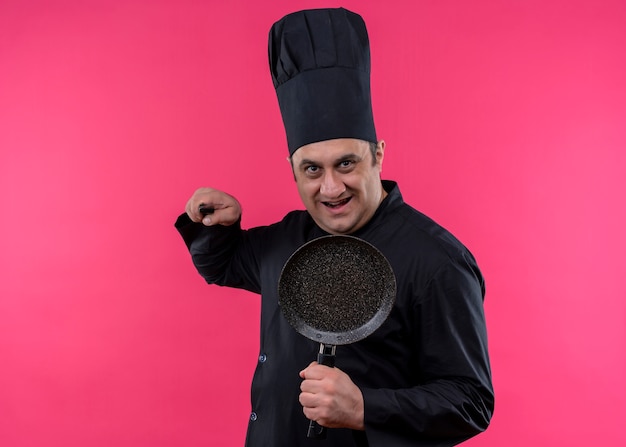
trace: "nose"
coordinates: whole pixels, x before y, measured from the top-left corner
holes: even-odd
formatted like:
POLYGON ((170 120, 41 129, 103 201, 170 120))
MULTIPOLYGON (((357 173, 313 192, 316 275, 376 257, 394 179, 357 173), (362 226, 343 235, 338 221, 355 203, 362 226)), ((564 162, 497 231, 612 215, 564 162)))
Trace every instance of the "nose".
POLYGON ((342 195, 346 188, 344 183, 341 180, 337 174, 332 171, 327 171, 324 175, 320 187, 320 193, 325 197, 329 199, 333 199, 337 198, 342 195))

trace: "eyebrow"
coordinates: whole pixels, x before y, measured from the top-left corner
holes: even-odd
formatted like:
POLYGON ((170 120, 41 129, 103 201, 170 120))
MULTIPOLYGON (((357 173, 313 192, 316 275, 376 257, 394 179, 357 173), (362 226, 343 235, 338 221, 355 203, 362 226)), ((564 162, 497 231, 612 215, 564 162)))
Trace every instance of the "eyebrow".
MULTIPOLYGON (((362 157, 354 153, 346 154, 335 160, 334 164, 336 165, 348 160, 353 160, 361 161, 362 157)), ((299 167, 302 168, 309 165, 319 166, 320 163, 314 160, 308 159, 304 159, 299 163, 299 167)))

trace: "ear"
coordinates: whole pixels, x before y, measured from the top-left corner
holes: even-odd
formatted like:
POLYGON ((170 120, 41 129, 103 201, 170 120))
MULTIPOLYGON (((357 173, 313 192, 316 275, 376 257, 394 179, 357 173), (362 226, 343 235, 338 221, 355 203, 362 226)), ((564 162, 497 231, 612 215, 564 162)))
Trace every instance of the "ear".
POLYGON ((376 161, 378 165, 381 172, 382 172, 382 168, 384 157, 384 153, 386 145, 385 141, 384 140, 380 140, 377 144, 376 153, 376 161))
POLYGON ((292 156, 287 156, 286 159, 290 165, 294 179, 294 181, 297 181, 293 164, 293 160, 292 156))

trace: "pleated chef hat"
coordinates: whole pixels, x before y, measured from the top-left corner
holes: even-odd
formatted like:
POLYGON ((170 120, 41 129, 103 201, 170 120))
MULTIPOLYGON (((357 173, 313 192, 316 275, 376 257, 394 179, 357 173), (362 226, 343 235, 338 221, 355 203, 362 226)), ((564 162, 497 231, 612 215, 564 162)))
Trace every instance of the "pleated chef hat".
POLYGON ((268 48, 270 69, 287 137, 290 156, 301 146, 315 142, 338 138, 354 138, 373 142, 377 141, 372 112, 370 86, 370 59, 369 42, 365 24, 361 16, 343 8, 304 10, 287 15, 273 25, 270 31, 268 48))

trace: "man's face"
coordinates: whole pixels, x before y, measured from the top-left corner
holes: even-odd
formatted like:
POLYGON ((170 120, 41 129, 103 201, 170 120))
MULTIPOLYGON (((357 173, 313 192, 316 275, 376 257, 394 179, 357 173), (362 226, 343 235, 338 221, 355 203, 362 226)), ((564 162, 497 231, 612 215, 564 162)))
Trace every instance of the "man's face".
POLYGON ((334 139, 305 145, 296 150, 292 157, 293 170, 301 200, 314 220, 322 229, 331 234, 349 234, 359 229, 369 221, 386 194, 382 187, 380 176, 384 152, 384 141, 378 142, 374 161, 370 148, 370 144, 364 141, 355 139, 334 139))

